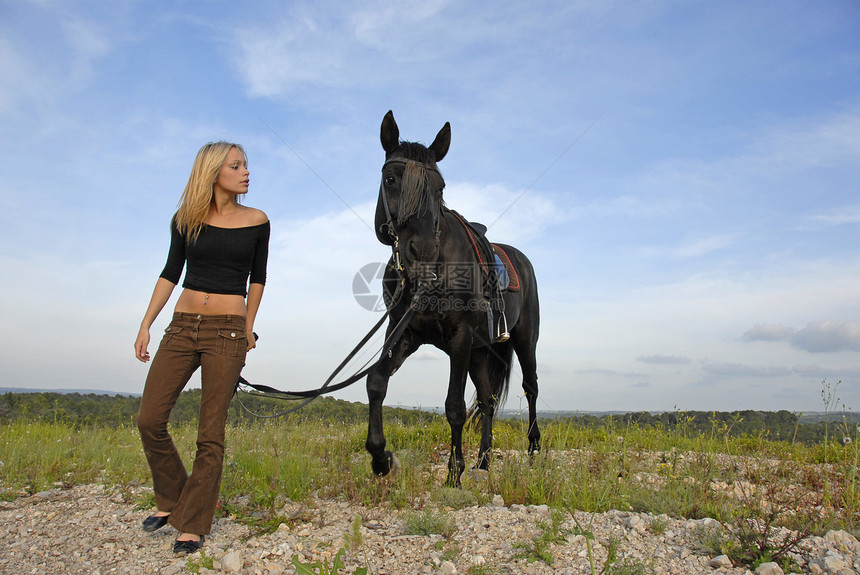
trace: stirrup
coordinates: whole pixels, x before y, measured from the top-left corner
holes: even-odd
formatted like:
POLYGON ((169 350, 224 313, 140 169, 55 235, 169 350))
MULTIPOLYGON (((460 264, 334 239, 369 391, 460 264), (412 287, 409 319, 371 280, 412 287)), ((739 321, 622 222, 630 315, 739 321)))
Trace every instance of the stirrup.
POLYGON ((509 334, 506 318, 506 316, 503 311, 500 315, 499 322, 497 328, 497 335, 494 343, 499 343, 506 342, 510 337, 510 332, 509 334))

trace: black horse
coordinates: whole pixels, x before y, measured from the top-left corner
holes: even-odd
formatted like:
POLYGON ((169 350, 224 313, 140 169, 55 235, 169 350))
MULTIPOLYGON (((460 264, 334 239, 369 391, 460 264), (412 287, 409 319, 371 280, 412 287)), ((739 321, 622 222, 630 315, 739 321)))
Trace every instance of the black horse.
POLYGON ((509 289, 501 289, 491 245, 484 239, 482 225, 469 223, 443 204, 444 181, 437 166, 449 149, 451 133, 449 122, 444 125, 429 148, 414 142, 402 142, 391 110, 381 122, 381 144, 386 154, 375 218, 377 239, 394 250, 383 280, 384 297, 392 310, 387 335, 396 337, 405 315, 405 331, 368 374, 369 423, 366 447, 372 457, 372 471, 379 476, 387 475, 398 463, 393 454, 385 449, 382 406, 390 377, 421 344, 430 343, 445 352, 450 357, 450 376, 444 410, 452 431, 447 484, 458 485, 465 465, 462 450, 462 432, 468 416, 465 395, 467 373, 476 387, 476 399, 472 414, 480 421, 481 437, 477 468, 488 470, 492 444, 492 420, 507 395, 513 351, 517 354, 523 375, 523 387, 529 410, 529 453, 540 450, 540 434, 536 419, 537 380, 535 351, 539 329, 539 302, 533 266, 518 249, 504 244, 495 247, 512 265, 509 289))

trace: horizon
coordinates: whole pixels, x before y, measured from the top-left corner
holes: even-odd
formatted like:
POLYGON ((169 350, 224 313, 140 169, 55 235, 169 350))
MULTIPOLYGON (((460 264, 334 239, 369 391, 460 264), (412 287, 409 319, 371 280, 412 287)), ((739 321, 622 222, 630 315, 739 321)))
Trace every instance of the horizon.
MULTIPOLYGON (((378 131, 384 114, 392 109, 404 140, 430 143, 446 121, 452 123, 451 149, 440 164, 448 207, 489 226, 488 238, 519 247, 535 265, 542 310, 538 357, 539 410, 592 411, 808 410, 820 409, 828 387, 847 409, 860 409, 860 73, 860 3, 842 0, 817 5, 797 0, 719 3, 660 0, 643 5, 597 2, 498 3, 493 10, 444 0, 401 7, 377 1, 349 7, 323 2, 204 3, 132 2, 5 3, 0 10, 2 156, 7 159, 6 177, 0 180, 3 289, 0 378, 33 388, 90 388, 140 394, 148 367, 133 358, 133 340, 167 254, 170 220, 199 147, 222 138, 245 146, 252 178, 246 204, 266 211, 272 226, 267 286, 255 328, 261 337, 242 374, 250 381, 288 389, 315 389, 380 316, 362 306, 356 286, 380 293, 380 282, 359 275, 365 266, 387 261, 391 251, 376 241, 372 225, 383 157, 378 131)), ((442 406, 447 391, 448 361, 442 352, 425 345, 391 379, 385 406, 442 406)), ((150 331, 153 355, 180 291, 178 287, 150 331)), ((523 405, 519 365, 514 363, 508 407, 523 405)), ((332 395, 350 401, 367 401, 363 384, 332 395)), ((368 360, 378 338, 356 362, 368 360)))
MULTIPOLYGON (((549 414, 558 415, 572 414, 577 415, 621 415, 635 413, 648 413, 652 415, 658 415, 670 413, 684 413, 690 411, 701 413, 713 412, 718 413, 729 413, 751 411, 759 413, 777 413, 783 411, 787 411, 801 418, 811 416, 821 416, 826 415, 832 417, 844 416, 844 412, 823 410, 803 412, 787 410, 766 410, 742 409, 726 411, 710 410, 659 410, 655 411, 641 410, 615 410, 611 409, 595 411, 537 409, 538 416, 549 414)), ((98 395, 134 397, 141 397, 141 393, 131 393, 92 389, 40 388, 0 387, 0 394, 52 393, 61 394, 98 395)), ((444 408, 401 405, 385 405, 392 408, 430 412, 439 415, 444 415, 444 408)), ((526 417, 528 411, 504 407, 497 411, 497 415, 508 417, 514 413, 526 417)), ((367 401, 356 400, 350 401, 327 395, 323 395, 319 398, 327 397, 333 400, 367 405, 367 401)), ((860 418, 860 414, 855 414, 851 411, 849 419, 854 420, 860 418)), ((188 386, 182 393, 200 389, 188 386)), ((274 395, 271 399, 277 399, 274 395)))

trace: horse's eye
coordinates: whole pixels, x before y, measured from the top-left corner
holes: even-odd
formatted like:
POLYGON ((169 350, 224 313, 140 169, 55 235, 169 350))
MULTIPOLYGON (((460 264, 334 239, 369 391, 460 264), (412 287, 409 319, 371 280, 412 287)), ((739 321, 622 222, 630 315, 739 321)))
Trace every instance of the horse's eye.
POLYGON ((396 179, 392 176, 386 176, 384 179, 384 183, 389 186, 393 185, 396 181, 396 179))

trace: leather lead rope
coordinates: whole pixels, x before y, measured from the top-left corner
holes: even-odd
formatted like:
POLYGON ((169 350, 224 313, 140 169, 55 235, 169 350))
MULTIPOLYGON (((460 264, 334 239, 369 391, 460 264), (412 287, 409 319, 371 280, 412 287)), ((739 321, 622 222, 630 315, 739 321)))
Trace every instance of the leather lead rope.
MULTIPOLYGON (((404 277, 399 284, 392 298, 392 302, 383 316, 364 337, 331 374, 320 388, 306 391, 283 391, 266 385, 249 383, 244 377, 240 376, 237 382, 234 394, 241 405, 250 414, 260 418, 273 418, 289 414, 300 409, 321 395, 345 388, 368 375, 380 360, 376 360, 369 366, 370 360, 357 372, 343 381, 334 384, 330 383, 366 344, 370 339, 381 327, 399 301, 403 294, 406 281, 404 277), (285 411, 271 415, 266 415, 255 413, 242 403, 238 395, 239 385, 246 385, 263 394, 267 394, 277 399, 290 400, 305 399, 302 403, 285 411)), ((386 338, 380 352, 380 359, 391 352, 402 336, 406 329, 410 320, 419 307, 420 299, 429 284, 421 282, 413 297, 408 309, 392 331, 386 338)))

